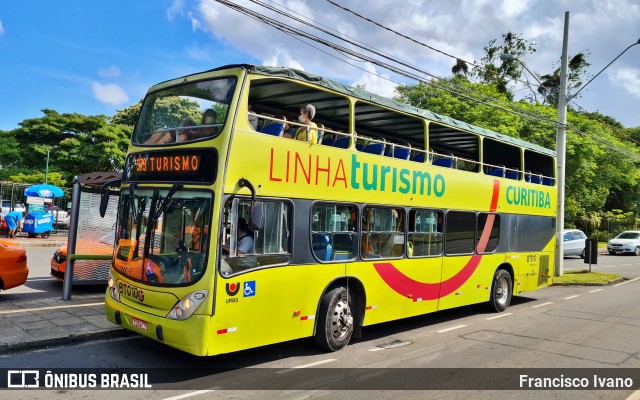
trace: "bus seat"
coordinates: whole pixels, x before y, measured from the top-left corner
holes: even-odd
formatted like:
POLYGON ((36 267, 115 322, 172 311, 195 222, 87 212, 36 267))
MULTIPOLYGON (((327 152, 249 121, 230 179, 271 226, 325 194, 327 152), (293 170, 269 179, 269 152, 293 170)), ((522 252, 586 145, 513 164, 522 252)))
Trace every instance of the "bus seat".
POLYGON ((359 151, 363 151, 364 147, 364 144, 360 143, 357 143, 356 145, 356 149, 359 151))
POLYGON ((381 155, 383 154, 384 148, 384 144, 380 143, 373 143, 364 147, 363 152, 372 154, 381 155))
POLYGON ((334 233, 333 236, 333 250, 335 254, 334 259, 338 259, 338 251, 348 254, 345 259, 349 259, 353 257, 357 250, 357 242, 353 238, 351 233, 334 233))
POLYGON ((392 257, 401 257, 404 253, 404 245, 402 244, 394 244, 391 250, 390 255, 392 257))
POLYGON ((261 133, 264 133, 270 135, 278 136, 282 136, 284 124, 282 123, 274 122, 276 123, 271 123, 265 126, 261 129, 261 133))
POLYGON ((503 177, 505 176, 505 167, 503 166, 499 166, 501 167, 494 167, 490 168, 487 174, 492 176, 503 177))
POLYGON ((530 182, 531 180, 531 172, 529 171, 525 171, 524 177, 526 182, 530 182))
POLYGON ((327 146, 333 146, 335 142, 335 140, 331 137, 327 136, 322 138, 321 144, 327 146))
POLYGON ((412 161, 423 163, 425 161, 426 157, 426 153, 422 152, 418 152, 413 156, 412 161))
POLYGON ((530 182, 536 184, 540 184, 542 183, 542 179, 540 175, 531 175, 530 182))
POLYGON ((324 134, 324 130, 325 128, 324 124, 321 123, 317 124, 318 130, 318 132, 317 143, 322 143, 323 138, 324 134))
POLYGON ((511 170, 507 170, 505 174, 505 178, 509 179, 518 180, 520 179, 520 172, 518 171, 511 170))
POLYGON ((407 160, 409 159, 410 151, 408 148, 401 147, 399 148, 395 148, 394 151, 393 157, 399 159, 407 160))
POLYGON ((348 137, 339 137, 341 138, 337 139, 333 145, 335 147, 346 149, 349 148, 350 140, 350 138, 348 137))
POLYGON ((440 166, 448 168, 452 168, 453 166, 453 159, 449 157, 443 157, 438 159, 433 162, 433 165, 440 166))
POLYGON ((332 247, 330 243, 329 235, 322 233, 313 233, 312 236, 312 246, 314 254, 322 261, 329 261, 331 258, 332 247))
POLYGON ((553 186, 553 178, 547 177, 543 177, 542 182, 543 185, 549 186, 553 186))

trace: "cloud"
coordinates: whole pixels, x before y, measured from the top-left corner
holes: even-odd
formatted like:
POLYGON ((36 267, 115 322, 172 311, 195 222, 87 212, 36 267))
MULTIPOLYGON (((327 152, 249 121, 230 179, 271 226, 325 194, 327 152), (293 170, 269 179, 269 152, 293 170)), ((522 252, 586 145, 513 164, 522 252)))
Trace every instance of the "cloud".
POLYGON ((378 73, 373 65, 367 64, 364 69, 367 71, 359 78, 350 85, 354 86, 359 85, 363 87, 368 91, 382 96, 392 98, 395 94, 396 83, 389 80, 388 74, 378 73))
POLYGON ((95 98, 100 102, 108 105, 115 106, 128 102, 129 98, 126 92, 119 86, 115 84, 102 84, 98 82, 92 82, 92 88, 95 98))
POLYGON ((620 87, 624 89, 629 93, 637 97, 640 97, 640 70, 633 68, 621 68, 608 76, 609 78, 614 85, 620 87))
POLYGON ((292 58, 290 54, 286 50, 282 49, 275 49, 275 54, 268 58, 264 60, 263 65, 267 66, 286 67, 300 70, 304 70, 302 64, 298 61, 292 58))
POLYGON ((1 19, 0 21, 0 35, 4 34, 5 30, 3 26, 1 19))
POLYGON ((185 1, 183 0, 174 0, 171 5, 167 10, 167 17, 170 21, 173 20, 176 15, 182 15, 183 13, 184 5, 185 1))
POLYGON ((121 75, 121 71, 119 67, 114 65, 112 65, 106 68, 100 68, 98 71, 98 75, 102 77, 113 78, 113 77, 117 77, 121 75))

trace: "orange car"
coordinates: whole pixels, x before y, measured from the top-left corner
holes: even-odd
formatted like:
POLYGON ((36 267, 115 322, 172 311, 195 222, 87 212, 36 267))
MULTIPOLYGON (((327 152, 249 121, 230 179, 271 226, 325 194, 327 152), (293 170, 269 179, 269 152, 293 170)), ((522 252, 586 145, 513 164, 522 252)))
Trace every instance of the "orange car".
POLYGON ((19 286, 26 282, 28 275, 27 260, 26 249, 20 245, 4 239, 0 239, 0 289, 4 290, 19 286))
MULTIPOLYGON (((77 260, 74 264, 74 277, 78 277, 83 280, 103 280, 106 282, 113 252, 113 233, 109 233, 96 240, 78 240, 75 253, 82 255, 102 255, 109 256, 109 260, 77 260)), ((67 243, 57 248, 50 262, 51 271, 50 272, 51 276, 61 281, 64 281, 67 261, 67 243)))

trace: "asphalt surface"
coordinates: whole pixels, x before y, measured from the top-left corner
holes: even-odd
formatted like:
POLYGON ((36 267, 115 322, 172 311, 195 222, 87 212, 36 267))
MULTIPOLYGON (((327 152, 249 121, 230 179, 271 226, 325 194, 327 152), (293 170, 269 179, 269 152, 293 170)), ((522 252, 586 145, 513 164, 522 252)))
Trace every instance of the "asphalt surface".
MULTIPOLYGON (((61 346, 94 340, 98 340, 126 336, 126 331, 122 328, 109 322, 105 319, 104 304, 104 293, 98 293, 79 296, 73 296, 71 300, 63 300, 59 298, 47 298, 41 299, 0 302, 0 356, 12 353, 37 350, 45 348, 61 346)), ((45 239, 39 238, 18 237, 10 240, 21 244, 25 247, 56 247, 66 243, 67 237, 60 235, 45 239)))

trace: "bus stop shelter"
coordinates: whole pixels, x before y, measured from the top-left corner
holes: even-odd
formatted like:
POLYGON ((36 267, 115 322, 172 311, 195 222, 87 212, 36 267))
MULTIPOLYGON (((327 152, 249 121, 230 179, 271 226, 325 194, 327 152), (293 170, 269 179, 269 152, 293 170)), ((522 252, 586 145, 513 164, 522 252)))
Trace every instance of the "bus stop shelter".
POLYGON ((71 296, 71 289, 73 285, 97 285, 106 284, 112 259, 119 190, 112 190, 108 192, 111 198, 104 217, 100 216, 99 208, 100 202, 100 190, 103 184, 121 179, 121 172, 94 172, 80 175, 74 177, 70 215, 70 225, 67 246, 66 266, 64 276, 63 293, 62 300, 69 300, 71 296))

